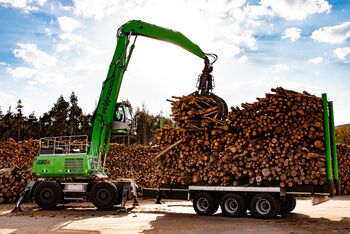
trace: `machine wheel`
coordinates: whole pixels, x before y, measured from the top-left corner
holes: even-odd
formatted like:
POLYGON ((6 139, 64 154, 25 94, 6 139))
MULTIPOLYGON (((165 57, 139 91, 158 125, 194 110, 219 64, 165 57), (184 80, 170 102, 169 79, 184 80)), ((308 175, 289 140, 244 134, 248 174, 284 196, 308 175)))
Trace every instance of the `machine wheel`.
POLYGON ((294 196, 292 195, 287 195, 284 201, 281 200, 281 207, 280 214, 287 214, 294 210, 296 206, 296 200, 294 196))
POLYGON ((90 199, 94 206, 101 210, 107 210, 112 208, 114 204, 116 204, 118 200, 118 190, 116 186, 112 183, 108 182, 99 182, 94 185, 93 186, 90 192, 90 199))
POLYGON ((198 215, 205 216, 209 216, 215 213, 218 209, 219 205, 217 201, 211 194, 205 193, 200 193, 196 195, 193 202, 193 207, 195 211, 198 215))
POLYGON ((276 217, 277 215, 280 211, 280 202, 273 196, 269 194, 265 193, 261 193, 256 195, 252 198, 250 205, 250 210, 253 217, 259 218, 263 218, 268 219, 276 217))
POLYGON ((247 210, 247 204, 245 199, 241 195, 233 193, 229 193, 229 194, 224 195, 221 200, 220 205, 223 215, 229 217, 241 217, 245 215, 247 210))
POLYGON ((63 199, 63 192, 61 187, 57 182, 51 181, 45 181, 39 183, 34 192, 34 199, 37 205, 43 209, 47 209, 46 210, 55 208, 57 204, 61 202, 63 199))

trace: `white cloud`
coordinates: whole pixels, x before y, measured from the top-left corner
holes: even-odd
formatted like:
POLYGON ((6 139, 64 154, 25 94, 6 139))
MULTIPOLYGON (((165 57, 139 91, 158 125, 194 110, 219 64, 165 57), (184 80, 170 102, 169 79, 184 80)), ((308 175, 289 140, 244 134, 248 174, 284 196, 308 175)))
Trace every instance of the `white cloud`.
POLYGON ((60 39, 69 41, 71 43, 76 43, 85 41, 83 37, 79 35, 67 33, 64 33, 59 36, 60 38, 60 39))
POLYGON ((7 63, 3 62, 0 61, 0 65, 3 66, 7 66, 7 63))
POLYGON ((350 36, 350 20, 349 22, 345 22, 339 25, 323 27, 313 32, 311 37, 314 41, 327 43, 332 44, 342 43, 346 41, 350 36))
POLYGON ((334 52, 338 59, 339 58, 341 60, 345 60, 346 58, 350 53, 350 47, 344 47, 342 48, 338 48, 334 50, 334 52))
POLYGON ((308 60, 308 62, 313 64, 317 65, 323 62, 324 61, 323 57, 314 57, 316 58, 312 58, 308 60))
POLYGON ((299 39, 301 34, 301 29, 293 27, 292 28, 288 28, 286 29, 281 37, 281 38, 286 40, 287 39, 288 39, 293 42, 299 39))
POLYGON ((0 5, 7 7, 19 8, 23 8, 27 7, 27 5, 28 1, 26 0, 0 0, 0 5))
POLYGON ((71 49, 69 45, 65 44, 57 44, 56 47, 56 51, 59 52, 63 52, 70 51, 70 49, 71 49))
POLYGON ((0 0, 0 6, 15 8, 21 9, 25 11, 26 12, 28 12, 39 9, 38 8, 38 7, 42 7, 47 1, 48 0, 0 0))
POLYGON ((87 17, 92 17, 99 20, 103 18, 104 16, 112 14, 116 12, 121 8, 122 2, 118 0, 108 0, 92 1, 78 0, 74 0, 74 13, 77 15, 87 17))
POLYGON ((238 60, 239 63, 245 63, 248 59, 246 55, 242 55, 244 56, 241 56, 238 60))
POLYGON ((274 14, 279 16, 288 20, 301 20, 305 19, 308 15, 323 13, 330 13, 332 6, 325 0, 261 0, 261 6, 266 8, 271 9, 274 14))
POLYGON ((52 32, 51 29, 47 28, 44 29, 46 33, 49 37, 52 36, 52 32))
POLYGON ((18 48, 13 50, 13 55, 14 53, 15 57, 23 59, 23 61, 29 64, 33 65, 33 67, 38 68, 42 68, 46 66, 52 66, 56 64, 57 60, 54 56, 52 56, 37 48, 37 45, 29 43, 17 43, 18 48))
POLYGON ((14 95, 10 93, 2 91, 1 89, 0 92, 0 104, 1 110, 3 113, 7 110, 4 109, 8 107, 12 104, 10 103, 16 103, 16 101, 18 97, 17 97, 14 95))
POLYGON ((93 73, 97 71, 104 71, 105 66, 91 62, 83 61, 77 61, 74 66, 73 69, 76 71, 83 71, 91 73, 93 73))
POLYGON ((36 1, 39 6, 43 6, 47 1, 48 0, 36 0, 36 1))
POLYGON ((57 18, 59 25, 61 29, 64 33, 70 33, 76 29, 77 28, 81 26, 81 23, 77 20, 73 18, 64 16, 57 18))
POLYGON ((276 64, 272 66, 271 69, 272 71, 278 73, 290 70, 290 67, 286 64, 276 64))
POLYGON ((7 71, 15 80, 20 79, 32 78, 33 77, 37 74, 37 71, 34 69, 26 67, 19 67, 13 68, 9 67, 8 69, 7 67, 7 71))

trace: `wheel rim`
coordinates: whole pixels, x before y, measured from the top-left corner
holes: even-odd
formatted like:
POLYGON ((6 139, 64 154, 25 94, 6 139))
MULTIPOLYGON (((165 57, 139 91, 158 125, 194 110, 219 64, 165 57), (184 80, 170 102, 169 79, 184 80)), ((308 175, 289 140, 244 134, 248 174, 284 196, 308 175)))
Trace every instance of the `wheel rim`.
POLYGON ((259 199, 256 203, 256 209, 260 214, 264 214, 264 215, 270 212, 271 208, 271 206, 270 202, 266 199, 259 199))
POLYGON ((198 210, 202 212, 206 212, 207 211, 209 207, 209 203, 207 199, 203 198, 199 198, 196 203, 198 210))
POLYGON ((237 212, 238 208, 238 204, 236 200, 232 198, 230 198, 226 200, 224 204, 224 207, 227 212, 233 214, 237 212))
POLYGON ((53 192, 49 189, 44 189, 41 194, 41 198, 44 200, 50 200, 52 198, 53 192))
POLYGON ((100 189, 97 194, 97 197, 99 201, 105 201, 109 198, 108 194, 109 194, 107 190, 105 189, 100 189))

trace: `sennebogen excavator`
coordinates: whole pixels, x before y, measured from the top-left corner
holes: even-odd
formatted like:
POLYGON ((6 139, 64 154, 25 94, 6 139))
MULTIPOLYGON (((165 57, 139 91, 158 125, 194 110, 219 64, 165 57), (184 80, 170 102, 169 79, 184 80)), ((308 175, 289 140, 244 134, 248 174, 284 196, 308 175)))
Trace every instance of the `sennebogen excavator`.
POLYGON ((38 178, 28 184, 18 201, 15 210, 20 210, 20 205, 24 199, 33 197, 37 205, 44 209, 53 209, 58 204, 81 199, 88 199, 99 209, 109 209, 116 205, 124 206, 127 199, 132 197, 131 190, 135 196, 135 183, 129 179, 120 179, 113 181, 109 181, 106 174, 105 163, 112 134, 125 134, 128 130, 127 106, 117 102, 124 73, 128 66, 135 44, 137 36, 142 36, 169 42, 181 47, 204 60, 204 68, 197 81, 198 90, 191 95, 207 95, 212 97, 216 100, 221 113, 218 118, 225 118, 227 111, 227 106, 224 100, 212 93, 214 82, 212 74, 213 64, 218 57, 214 54, 205 54, 201 48, 186 37, 182 33, 137 20, 132 20, 119 27, 117 34, 117 45, 105 80, 102 85, 102 89, 97 107, 94 114, 91 137, 81 136, 53 137, 40 139, 40 152, 34 161, 32 173, 38 178), (134 37, 133 43, 129 42, 134 37))

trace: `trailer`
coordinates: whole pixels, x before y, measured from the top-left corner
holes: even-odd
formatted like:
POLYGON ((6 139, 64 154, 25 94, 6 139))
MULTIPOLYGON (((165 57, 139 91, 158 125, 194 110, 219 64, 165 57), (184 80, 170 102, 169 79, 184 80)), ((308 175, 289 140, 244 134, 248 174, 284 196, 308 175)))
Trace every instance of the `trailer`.
POLYGON ((162 198, 175 199, 192 200, 195 212, 199 215, 209 216, 214 214, 220 206, 223 215, 230 217, 240 217, 245 215, 248 209, 254 218, 273 218, 280 214, 286 214, 292 212, 296 205, 296 195, 312 196, 312 204, 316 205, 329 200, 329 198, 340 194, 340 188, 338 170, 338 163, 336 151, 333 110, 333 103, 327 100, 327 95, 323 93, 322 98, 324 113, 324 129, 326 152, 326 168, 327 182, 323 185, 295 185, 291 187, 280 188, 279 186, 269 186, 265 187, 253 186, 249 184, 237 186, 223 186, 199 185, 190 185, 182 187, 170 186, 165 186, 161 188, 145 188, 141 189, 142 195, 146 197, 156 197, 158 204, 162 198))
POLYGON ((220 207, 223 215, 229 217, 243 217, 249 209, 252 216, 256 218, 273 218, 280 214, 281 215, 289 213, 294 210, 296 203, 295 197, 299 195, 308 196, 312 196, 312 200, 313 206, 329 200, 330 195, 328 185, 320 186, 295 186, 285 189, 278 187, 262 187, 246 185, 244 186, 220 186, 198 185, 191 185, 182 188, 171 186, 159 188, 142 188, 140 191, 143 197, 151 197, 156 198, 156 203, 160 203, 162 198, 168 199, 189 200, 193 201, 193 208, 198 215, 205 216, 210 216, 217 212, 218 208, 220 207))

